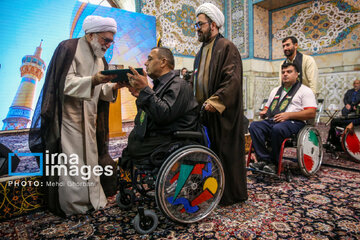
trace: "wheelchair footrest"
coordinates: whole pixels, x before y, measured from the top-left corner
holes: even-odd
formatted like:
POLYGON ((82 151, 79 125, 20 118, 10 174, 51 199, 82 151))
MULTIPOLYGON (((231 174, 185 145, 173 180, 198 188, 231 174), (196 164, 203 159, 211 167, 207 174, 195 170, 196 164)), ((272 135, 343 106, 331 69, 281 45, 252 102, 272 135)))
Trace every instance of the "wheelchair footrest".
POLYGON ((281 177, 277 175, 278 174, 268 172, 266 171, 261 170, 249 167, 247 167, 247 170, 258 173, 260 173, 269 175, 279 178, 281 177))

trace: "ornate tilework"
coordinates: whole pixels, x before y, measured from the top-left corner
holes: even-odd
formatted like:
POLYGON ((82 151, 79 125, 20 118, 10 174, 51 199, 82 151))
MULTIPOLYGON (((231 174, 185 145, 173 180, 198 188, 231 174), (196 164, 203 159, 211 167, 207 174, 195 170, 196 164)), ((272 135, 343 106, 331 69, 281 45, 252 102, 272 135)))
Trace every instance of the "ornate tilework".
POLYGON ((360 1, 358 0, 344 0, 345 3, 347 3, 355 8, 360 9, 360 1))
POLYGON ((279 82, 279 78, 277 77, 257 77, 259 76, 255 77, 255 87, 259 88, 261 85, 261 89, 259 92, 259 89, 255 89, 254 94, 254 104, 253 108, 256 112, 259 107, 260 107, 263 100, 268 98, 272 89, 280 85, 279 82))
MULTIPOLYGON (((273 26, 274 40, 280 41, 287 36, 292 35, 298 38, 300 49, 308 53, 320 53, 359 48, 360 44, 358 40, 360 36, 360 9, 350 5, 352 1, 336 0, 320 1, 315 1, 310 4, 306 4, 292 8, 287 9, 282 12, 288 15, 273 14, 273 18, 283 18, 274 21, 281 22, 281 20, 286 20, 285 24, 280 28, 280 26, 273 26)), ((277 58, 276 52, 273 57, 277 58)))
POLYGON ((254 8, 254 57, 266 59, 269 59, 269 11, 261 7, 255 5, 254 8))
POLYGON ((356 79, 360 79, 360 72, 342 72, 338 73, 319 74, 319 92, 320 94, 318 98, 324 99, 324 104, 325 108, 331 104, 336 104, 340 110, 344 106, 343 101, 344 96, 347 90, 353 88, 353 81, 356 79))
POLYGON ((227 23, 231 26, 229 35, 230 35, 233 42, 238 49, 243 59, 249 56, 248 49, 249 44, 248 39, 248 15, 247 0, 231 0, 231 17, 229 17, 229 22, 227 23))
POLYGON ((170 48, 174 54, 186 55, 191 56, 195 56, 201 45, 197 40, 197 37, 194 29, 194 25, 196 20, 195 11, 198 6, 206 2, 211 2, 224 12, 223 6, 226 6, 225 0, 200 0, 196 1, 186 0, 143 0, 138 2, 142 13, 155 16, 157 20, 156 27, 157 25, 157 38, 161 37, 162 45, 170 48))

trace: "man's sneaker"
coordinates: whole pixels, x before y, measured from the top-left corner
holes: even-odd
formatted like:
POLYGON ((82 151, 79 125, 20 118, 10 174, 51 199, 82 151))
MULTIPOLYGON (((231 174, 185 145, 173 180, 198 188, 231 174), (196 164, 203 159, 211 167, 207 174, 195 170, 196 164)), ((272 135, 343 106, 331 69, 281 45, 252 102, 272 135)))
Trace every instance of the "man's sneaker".
POLYGON ((259 161, 261 162, 253 162, 249 164, 250 167, 255 169, 258 170, 262 170, 266 164, 266 162, 265 162, 259 161))
POLYGON ((274 174, 276 174, 276 166, 273 164, 267 164, 269 165, 265 165, 263 168, 264 171, 274 174))
POLYGON ((332 149, 332 145, 329 143, 325 143, 324 145, 323 143, 323 148, 325 148, 327 150, 331 150, 332 149))

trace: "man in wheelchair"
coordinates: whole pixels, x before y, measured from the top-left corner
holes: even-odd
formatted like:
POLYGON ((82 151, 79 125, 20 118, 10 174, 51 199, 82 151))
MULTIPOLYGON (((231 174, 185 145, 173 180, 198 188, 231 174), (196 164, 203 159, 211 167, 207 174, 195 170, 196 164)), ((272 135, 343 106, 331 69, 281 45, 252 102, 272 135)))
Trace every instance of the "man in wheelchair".
POLYGON ((195 131, 197 128, 197 121, 198 115, 197 108, 198 104, 193 94, 190 84, 175 74, 174 70, 174 58, 172 53, 169 49, 161 47, 157 47, 152 49, 145 64, 146 68, 144 75, 140 75, 134 68, 130 67, 133 73, 128 75, 130 84, 125 85, 136 99, 136 104, 138 111, 135 120, 135 125, 128 138, 128 146, 123 150, 120 165, 123 169, 128 169, 133 165, 149 164, 148 160, 150 156, 156 148, 162 145, 166 146, 174 141, 173 133, 176 131, 195 131), (153 89, 148 85, 147 74, 153 81, 153 89))
POLYGON ((292 63, 284 63, 281 67, 281 72, 282 86, 272 89, 264 109, 260 112, 260 116, 266 120, 260 121, 252 122, 249 129, 254 149, 257 156, 258 162, 250 164, 250 167, 265 171, 276 174, 282 142, 287 138, 299 132, 305 125, 305 120, 307 120, 315 118, 317 106, 315 96, 311 89, 298 81, 299 71, 296 65, 292 63), (266 146, 268 140, 271 150, 266 146))
POLYGON ((326 150, 330 152, 339 151, 343 151, 341 143, 341 136, 344 132, 345 129, 345 133, 348 131, 353 132, 354 130, 354 126, 356 126, 360 125, 360 116, 358 115, 354 115, 352 116, 334 118, 331 122, 327 140, 325 144, 323 145, 326 150))
POLYGON ((358 105, 360 102, 360 80, 354 80, 353 85, 353 89, 348 90, 345 94, 343 101, 345 106, 344 107, 342 110, 342 116, 346 117, 347 116, 351 113, 353 113, 357 112, 358 106, 358 105))

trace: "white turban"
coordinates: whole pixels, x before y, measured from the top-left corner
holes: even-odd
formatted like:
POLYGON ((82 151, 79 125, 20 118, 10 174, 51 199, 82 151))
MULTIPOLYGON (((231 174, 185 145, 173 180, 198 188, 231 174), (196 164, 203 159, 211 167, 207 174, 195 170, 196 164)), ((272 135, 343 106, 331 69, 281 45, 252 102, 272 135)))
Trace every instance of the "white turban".
POLYGON ((194 15, 198 16, 200 14, 204 14, 208 16, 212 21, 216 23, 217 27, 221 28, 224 24, 225 18, 223 14, 214 4, 210 3, 205 3, 201 5, 196 9, 196 14, 194 15))
POLYGON ((88 33, 105 32, 112 32, 115 34, 117 31, 117 26, 116 22, 113 18, 97 16, 93 15, 88 15, 85 19, 83 23, 83 29, 87 35, 88 33))

